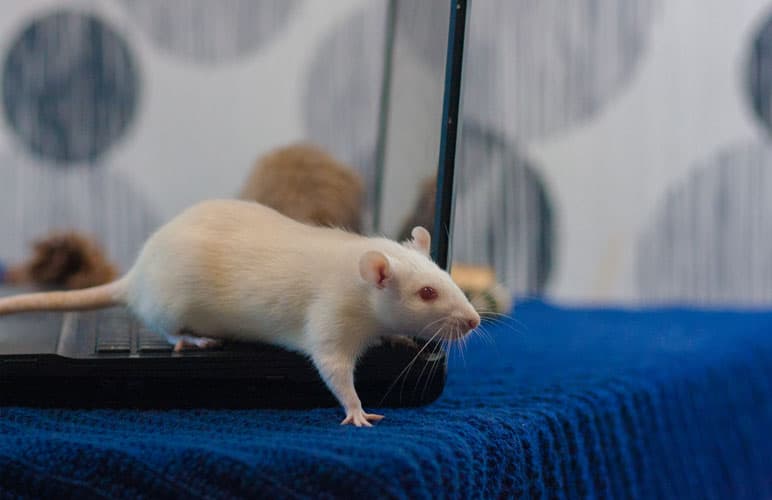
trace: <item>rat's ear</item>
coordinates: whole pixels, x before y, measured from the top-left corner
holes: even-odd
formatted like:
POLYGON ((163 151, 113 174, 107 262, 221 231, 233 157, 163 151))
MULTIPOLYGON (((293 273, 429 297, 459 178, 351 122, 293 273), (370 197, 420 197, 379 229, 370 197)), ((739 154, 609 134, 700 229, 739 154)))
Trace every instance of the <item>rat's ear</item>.
POLYGON ((430 253, 431 237, 429 231, 421 226, 417 226, 412 229, 411 233, 412 239, 407 243, 412 247, 428 256, 430 253))
POLYGON ((393 274, 388 258, 382 252, 376 251, 368 251, 361 256, 359 263, 359 269, 361 277, 367 282, 372 284, 380 289, 385 288, 388 282, 391 278, 393 274))

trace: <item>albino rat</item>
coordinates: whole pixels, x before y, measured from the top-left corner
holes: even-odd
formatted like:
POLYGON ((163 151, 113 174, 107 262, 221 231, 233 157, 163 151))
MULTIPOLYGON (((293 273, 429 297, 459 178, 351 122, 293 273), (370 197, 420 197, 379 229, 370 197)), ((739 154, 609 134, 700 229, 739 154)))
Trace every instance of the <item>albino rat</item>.
POLYGON ((368 427, 383 416, 365 413, 354 387, 354 370, 357 358, 381 336, 413 334, 426 338, 459 339, 479 325, 479 315, 447 274, 429 259, 430 235, 423 227, 414 228, 411 240, 401 244, 390 240, 360 236, 337 229, 307 226, 262 205, 246 201, 214 200, 192 206, 161 228, 147 240, 135 264, 123 278, 109 284, 83 290, 20 295, 0 300, 0 315, 35 310, 81 310, 126 304, 149 328, 165 336, 171 343, 182 341, 204 346, 225 338, 268 342, 309 355, 323 379, 347 413, 342 423, 368 427))

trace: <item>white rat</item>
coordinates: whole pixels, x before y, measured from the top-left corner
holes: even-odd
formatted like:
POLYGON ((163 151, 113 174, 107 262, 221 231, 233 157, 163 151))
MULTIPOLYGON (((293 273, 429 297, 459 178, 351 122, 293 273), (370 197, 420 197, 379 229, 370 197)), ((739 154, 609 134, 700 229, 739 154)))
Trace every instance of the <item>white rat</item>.
POLYGON ((479 325, 480 316, 448 275, 429 259, 430 235, 423 227, 413 228, 412 239, 401 244, 387 239, 360 236, 337 229, 307 226, 258 203, 230 200, 212 200, 192 206, 149 237, 133 267, 122 278, 106 285, 75 291, 26 294, 0 300, 0 315, 33 310, 80 310, 125 305, 150 329, 162 334, 172 343, 192 343, 203 348, 224 338, 271 343, 308 355, 345 411, 344 425, 369 426, 383 416, 365 413, 354 387, 354 370, 358 357, 381 336, 414 335, 426 338, 459 339, 479 325))

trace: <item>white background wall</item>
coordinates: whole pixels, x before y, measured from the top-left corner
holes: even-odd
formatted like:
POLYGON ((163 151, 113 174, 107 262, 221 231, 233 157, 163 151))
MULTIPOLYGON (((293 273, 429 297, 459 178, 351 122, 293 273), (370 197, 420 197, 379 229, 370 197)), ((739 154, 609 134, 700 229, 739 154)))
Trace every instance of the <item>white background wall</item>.
MULTIPOLYGON (((463 136, 454 255, 461 260, 494 264, 501 279, 521 296, 541 293, 564 302, 672 302, 772 304, 772 203, 766 203, 772 184, 771 126, 758 119, 747 82, 753 43, 772 18, 770 0, 526 0, 476 0, 472 6, 463 115, 476 131, 463 136)), ((202 62, 166 48, 129 6, 189 8, 204 5, 210 18, 207 28, 226 27, 209 42, 225 47, 241 35, 234 29, 232 37, 219 8, 238 13, 253 5, 287 6, 270 0, 165 0, 29 0, 4 2, 0 24, 0 54, 5 54, 28 23, 56 9, 95 13, 128 43, 140 74, 139 106, 127 132, 88 168, 63 167, 32 153, 6 120, 0 121, 0 226, 8 237, 0 241, 0 258, 14 260, 26 254, 28 242, 49 229, 73 226, 94 233, 125 267, 148 231, 198 199, 234 195, 257 157, 277 145, 304 138, 318 141, 371 178, 380 87, 385 0, 295 0, 287 21, 260 22, 276 31, 261 44, 234 57, 202 62)), ((403 1, 397 38, 398 71, 407 67, 406 89, 393 100, 392 148, 387 156, 386 214, 408 209, 416 191, 408 172, 419 178, 431 172, 440 136, 431 113, 440 100, 448 2, 444 0, 403 1)), ((180 22, 170 27, 194 42, 208 38, 180 22)), ((385 221, 386 232, 395 231, 402 214, 385 221)))
POLYGON ((759 140, 767 133, 751 118, 743 79, 751 33, 770 8, 769 2, 757 0, 668 0, 652 25, 646 49, 631 83, 598 114, 578 127, 543 141, 534 141, 528 145, 529 154, 541 165, 560 214, 560 236, 555 273, 550 290, 556 298, 564 300, 632 301, 637 298, 633 277, 635 250, 639 235, 668 189, 684 179, 697 164, 727 145, 759 140))
MULTIPOLYGON (((278 145, 303 138, 305 134, 301 106, 305 74, 322 36, 361 4, 364 0, 337 0, 333 2, 300 2, 286 29, 281 29, 268 48, 216 66, 203 65, 170 56, 154 46, 120 3, 107 0, 91 1, 26 0, 4 2, 0 19, 0 53, 9 43, 34 13, 65 6, 69 9, 92 11, 108 21, 130 41, 141 67, 142 89, 140 109, 129 135, 102 160, 106 168, 126 174, 148 197, 164 219, 170 217, 195 201, 216 196, 232 196, 239 188, 252 164, 259 155, 278 145)), ((13 135, 5 128, 0 136, 0 148, 16 150, 24 147, 8 139, 13 135)))

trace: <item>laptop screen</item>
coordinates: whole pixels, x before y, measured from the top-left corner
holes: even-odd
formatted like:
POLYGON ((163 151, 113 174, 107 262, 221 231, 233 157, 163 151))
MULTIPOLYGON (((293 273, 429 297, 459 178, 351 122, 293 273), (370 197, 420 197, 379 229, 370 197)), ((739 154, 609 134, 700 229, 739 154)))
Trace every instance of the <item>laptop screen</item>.
POLYGON ((388 3, 381 110, 376 165, 373 230, 398 239, 406 239, 414 225, 421 225, 431 230, 433 238, 433 256, 444 268, 447 263, 454 156, 461 74, 461 49, 453 40, 463 40, 465 16, 465 2, 417 2, 397 0, 388 3), (437 199, 438 171, 443 185, 449 188, 437 199), (451 41, 450 52, 448 44, 449 36, 451 41), (457 4, 464 9, 456 9, 457 4))
MULTIPOLYGON (((333 208, 355 213, 359 231, 399 239, 407 237, 414 224, 434 229, 436 245, 448 234, 433 227, 438 164, 452 162, 452 155, 440 158, 441 142, 446 153, 453 151, 455 133, 443 143, 443 99, 449 84, 447 58, 451 15, 459 1, 358 0, 347 2, 276 2, 273 9, 224 3, 176 4, 131 1, 119 8, 112 2, 95 2, 87 12, 69 8, 68 1, 50 2, 58 8, 41 14, 24 8, 24 2, 12 2, 4 13, 2 73, 5 130, 0 132, 0 222, 6 237, 0 241, 0 259, 10 266, 29 257, 31 243, 57 230, 74 230, 98 244, 119 275, 130 267, 148 236, 165 222, 200 200, 250 195, 250 175, 268 156, 303 142, 320 148, 358 177, 362 185, 362 204, 345 205, 350 185, 334 186, 333 208)), ((310 193, 320 179, 305 175, 295 182, 310 193)), ((291 209, 316 201, 306 194, 299 203, 287 196, 284 200, 291 209)), ((271 157, 286 166, 293 158, 280 155, 271 157)), ((328 222, 344 226, 341 217, 328 222)), ((281 190, 265 188, 281 198, 281 190)))

